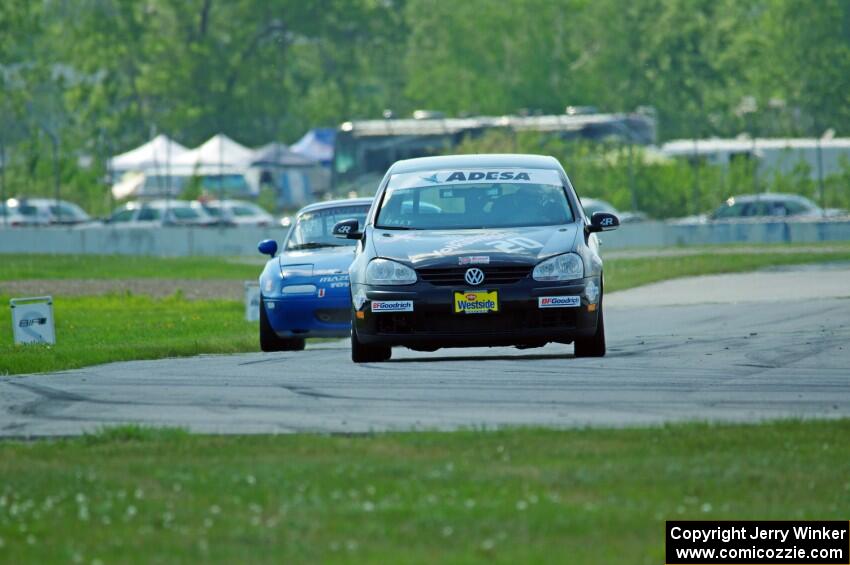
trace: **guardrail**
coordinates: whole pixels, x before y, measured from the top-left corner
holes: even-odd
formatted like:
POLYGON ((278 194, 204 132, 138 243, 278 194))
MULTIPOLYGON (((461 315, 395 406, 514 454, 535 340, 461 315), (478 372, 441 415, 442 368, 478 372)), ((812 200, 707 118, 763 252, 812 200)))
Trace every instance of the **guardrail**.
MULTIPOLYGON (((106 254, 172 256, 232 256, 257 254, 256 245, 261 239, 275 239, 281 242, 289 228, 275 227, 264 228, 254 227, 203 228, 182 227, 142 228, 119 228, 111 226, 91 226, 79 228, 53 227, 27 228, 0 228, 0 253, 67 254, 106 254)), ((811 243, 831 241, 850 241, 850 219, 838 221, 826 221, 719 223, 679 225, 662 222, 648 222, 625 224, 618 230, 600 235, 604 249, 617 249, 698 245, 720 245, 732 243, 811 243)))
POLYGON ((132 227, 92 226, 72 228, 54 227, 0 229, 0 253, 71 254, 105 254, 171 256, 233 256, 257 254, 257 243, 264 239, 283 240, 289 228, 235 227, 220 228, 198 227, 179 227, 141 228, 132 227))
POLYGON ((850 241, 850 219, 834 220, 716 222, 701 224, 676 224, 661 222, 646 222, 622 225, 617 231, 609 232, 600 236, 604 249, 621 249, 647 247, 662 247, 704 245, 719 245, 737 243, 761 244, 770 243, 813 243, 833 241, 850 241))

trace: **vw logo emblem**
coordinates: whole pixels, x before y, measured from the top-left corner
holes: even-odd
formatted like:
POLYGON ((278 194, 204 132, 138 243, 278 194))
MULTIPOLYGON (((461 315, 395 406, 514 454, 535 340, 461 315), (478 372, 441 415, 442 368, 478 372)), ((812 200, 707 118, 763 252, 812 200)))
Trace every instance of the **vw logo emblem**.
POLYGON ((464 278, 467 283, 474 286, 480 285, 484 280, 484 273, 481 269, 477 268, 469 268, 465 273, 464 278))

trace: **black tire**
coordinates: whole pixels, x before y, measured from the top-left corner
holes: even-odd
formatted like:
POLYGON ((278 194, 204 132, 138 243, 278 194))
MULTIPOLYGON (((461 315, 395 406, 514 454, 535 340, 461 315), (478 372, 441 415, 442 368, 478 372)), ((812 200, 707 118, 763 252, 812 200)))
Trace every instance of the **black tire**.
POLYGON ((351 358, 354 363, 360 363, 381 362, 389 360, 392 354, 392 349, 390 346, 376 345, 370 345, 362 344, 357 338, 356 331, 352 322, 351 337, 351 358))
POLYGON ((574 349, 575 357, 604 357, 606 353, 606 347, 603 312, 601 298, 600 298, 598 315, 597 328, 593 336, 585 338, 579 338, 575 340, 574 349))
POLYGON ((305 340, 302 338, 282 338, 277 336, 270 324, 263 301, 261 298, 259 307, 260 311, 259 316, 260 320, 259 325, 259 338, 261 351, 266 352, 291 351, 299 351, 305 349, 305 340))

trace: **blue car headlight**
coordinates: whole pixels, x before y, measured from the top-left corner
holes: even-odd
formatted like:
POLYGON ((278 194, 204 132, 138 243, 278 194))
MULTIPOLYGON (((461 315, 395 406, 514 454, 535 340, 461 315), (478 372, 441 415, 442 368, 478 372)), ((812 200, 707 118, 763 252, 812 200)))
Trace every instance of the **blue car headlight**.
POLYGON ((281 265, 281 276, 285 279, 289 279, 299 277, 313 277, 313 270, 314 266, 311 264, 293 264, 291 265, 281 265))
POLYGON ((273 278, 268 277, 261 281, 261 291, 267 295, 272 293, 274 289, 274 284, 275 282, 273 278))

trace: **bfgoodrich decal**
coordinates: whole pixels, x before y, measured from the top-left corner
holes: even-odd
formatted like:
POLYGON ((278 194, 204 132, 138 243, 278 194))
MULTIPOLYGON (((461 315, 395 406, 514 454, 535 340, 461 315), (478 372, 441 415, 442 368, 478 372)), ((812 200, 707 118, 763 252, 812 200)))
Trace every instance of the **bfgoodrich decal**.
POLYGON ((539 308, 554 308, 577 307, 581 306, 581 298, 578 296, 553 296, 549 297, 538 297, 538 304, 539 308))
POLYGON ((413 301, 371 301, 371 312, 412 312, 414 308, 413 305, 413 301))

